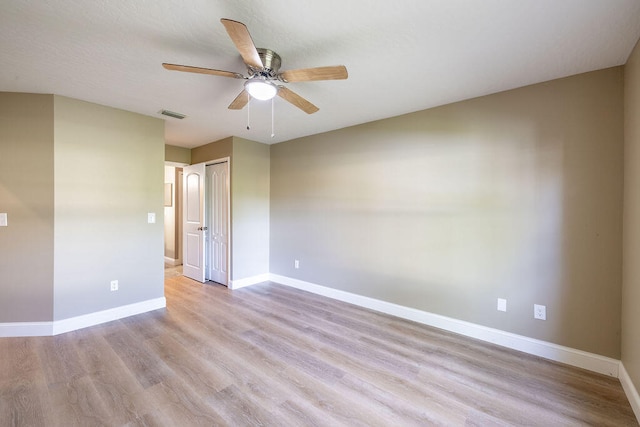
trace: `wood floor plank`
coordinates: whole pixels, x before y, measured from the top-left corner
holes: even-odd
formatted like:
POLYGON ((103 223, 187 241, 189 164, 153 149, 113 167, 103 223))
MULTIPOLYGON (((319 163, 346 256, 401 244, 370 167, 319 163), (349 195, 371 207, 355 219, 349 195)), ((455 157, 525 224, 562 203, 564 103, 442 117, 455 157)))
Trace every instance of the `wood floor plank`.
MULTIPOLYGON (((470 377, 477 373, 485 379, 495 379, 494 384, 504 385, 499 391, 508 397, 520 390, 512 384, 529 384, 520 394, 522 401, 526 402, 534 396, 545 396, 546 400, 538 399, 534 403, 559 407, 558 402, 565 402, 565 411, 573 399, 581 399, 580 395, 585 389, 585 384, 578 385, 576 390, 569 392, 570 399, 564 398, 563 394, 567 394, 567 390, 572 387, 570 379, 573 372, 580 371, 573 368, 558 371, 556 364, 528 355, 495 347, 473 340, 463 340, 452 334, 443 333, 445 341, 440 343, 445 350, 434 346, 432 342, 428 342, 426 347, 420 345, 421 337, 409 335, 405 330, 398 334, 385 331, 371 333, 370 325, 348 318, 344 319, 327 311, 327 304, 320 309, 314 309, 305 305, 305 311, 319 320, 323 319, 333 323, 335 328, 346 326, 366 335, 357 339, 370 343, 370 347, 387 352, 389 358, 399 356, 406 360, 421 359, 423 364, 427 366, 452 365, 473 367, 465 374, 470 377), (530 369, 527 364, 540 364, 541 369, 530 369), (548 373, 550 376, 543 375, 540 379, 541 373, 548 373), (552 386, 561 384, 561 388, 552 386), (404 339, 397 338, 404 334, 404 339), (413 344, 418 341, 418 348, 413 344), (413 339, 408 340, 407 335, 413 339)), ((611 378, 596 376, 600 379, 590 384, 589 394, 597 393, 598 388, 603 387, 604 392, 601 398, 596 400, 602 405, 611 400, 622 403, 626 408, 627 403, 619 388, 617 392, 609 391, 611 378)), ((273 296, 273 294, 288 295, 283 301, 283 306, 293 303, 288 297, 292 290, 272 292, 270 287, 255 289, 255 293, 273 296)), ((615 413, 620 413, 616 405, 610 405, 610 410, 615 413)), ((419 332, 432 329, 418 325, 419 332)), ((430 337, 428 341, 438 341, 437 337, 430 337)), ((342 335, 349 333, 341 330, 342 335)), ((586 373, 588 377, 595 374, 586 373)), ((583 407, 588 402, 583 401, 583 407)), ((478 383, 476 387, 484 384, 478 383)))
POLYGON ((47 423, 61 427, 72 426, 108 426, 111 416, 108 411, 88 375, 72 377, 68 382, 57 382, 51 385, 49 391, 51 402, 52 413, 47 417, 47 423))
POLYGON ((150 339, 164 334, 165 330, 162 324, 159 320, 168 316, 166 309, 160 309, 137 316, 133 316, 126 318, 120 319, 120 322, 126 326, 143 340, 150 339))
POLYGON ((0 368, 0 384, 6 384, 0 390, 0 420, 5 419, 12 425, 43 425, 45 420, 44 416, 47 409, 48 391, 44 374, 40 368, 40 364, 33 341, 25 338, 13 338, 5 341, 11 347, 6 347, 0 351, 4 354, 1 358, 2 368, 0 368))
POLYGON ((618 380, 578 369, 316 295, 268 282, 234 291, 213 283, 202 284, 172 273, 164 280, 168 308, 53 337, 0 338, 0 427, 17 425, 52 426, 97 425, 122 426, 262 425, 293 426, 405 426, 444 425, 448 426, 577 425, 619 426, 638 425, 618 380))
POLYGON ((153 410, 152 406, 139 397, 144 392, 144 388, 119 357, 103 336, 97 333, 91 328, 72 333, 78 334, 74 343, 80 358, 102 402, 110 416, 109 423, 117 425, 124 425, 130 422, 135 422, 149 411, 153 410))
POLYGON ((40 360, 40 364, 43 369, 47 382, 50 387, 59 383, 66 383, 72 379, 86 375, 86 371, 84 370, 80 361, 79 356, 73 347, 73 342, 71 334, 64 334, 52 337, 44 337, 35 341, 38 354, 40 360))
POLYGON ((139 340, 124 327, 120 331, 106 335, 104 338, 111 346, 113 350, 129 369, 145 389, 151 386, 159 383, 166 379, 168 374, 166 366, 161 360, 144 346, 144 343, 139 340))
MULTIPOLYGON (((183 329, 174 324, 176 333, 171 335, 183 348, 187 348, 191 354, 210 364, 210 369, 214 369, 231 379, 236 386, 245 392, 250 394, 266 407, 279 405, 285 400, 287 393, 271 380, 278 372, 286 368, 285 364, 278 360, 270 358, 261 350, 257 348, 251 348, 248 343, 225 331, 216 329, 224 329, 219 323, 207 320, 198 324, 190 323, 191 328, 183 329)), ((186 309, 178 313, 174 312, 174 316, 181 321, 191 322, 192 313, 186 309)), ((217 373, 216 377, 221 374, 217 373)))
MULTIPOLYGON (((361 343, 361 334, 341 325, 329 322, 321 323, 322 317, 313 320, 314 314, 310 311, 305 311, 305 318, 299 317, 294 322, 278 315, 271 315, 265 310, 261 310, 259 306, 254 306, 253 310, 260 313, 265 317, 272 318, 285 325, 307 336, 312 336, 317 343, 346 352, 368 362, 372 369, 382 370, 388 372, 399 372, 407 377, 416 376, 420 366, 414 360, 402 359, 395 353, 383 353, 379 348, 361 343)), ((276 306, 278 314, 287 309, 285 304, 281 307, 276 306)))
MULTIPOLYGON (((426 411, 428 406, 424 405, 420 406, 414 404, 404 399, 398 398, 402 395, 395 394, 390 390, 381 387, 371 382, 350 374, 348 374, 340 380, 342 386, 352 394, 361 398, 380 413, 380 419, 389 420, 393 425, 414 426, 422 426, 436 423, 437 418, 432 415, 436 412, 426 411)), ((445 416, 448 421, 452 423, 456 421, 460 423, 464 422, 464 417, 460 414, 456 415, 452 412, 457 409, 452 405, 447 405, 448 410, 445 416)))
POLYGON ((242 392, 239 388, 232 384, 209 398, 209 402, 211 406, 215 406, 229 424, 236 426, 280 426, 284 425, 283 420, 277 420, 273 414, 255 402, 250 395, 242 392))
POLYGON ((324 414, 325 425, 363 426, 392 425, 379 419, 369 405, 365 405, 346 394, 342 393, 336 388, 336 384, 327 383, 293 367, 280 372, 278 376, 281 381, 290 385, 295 391, 293 402, 302 402, 316 411, 324 414))
POLYGON ((233 384, 233 378, 216 364, 200 358, 196 356, 188 349, 184 347, 176 340, 169 336, 160 336, 147 341, 148 346, 164 361, 174 374, 178 376, 200 396, 205 396, 213 394, 233 384))
POLYGON ((308 353, 287 345, 280 340, 265 333, 257 329, 242 333, 242 337, 258 347, 266 350, 285 363, 290 366, 294 366, 299 369, 304 371, 313 376, 317 376, 325 381, 331 382, 336 381, 344 376, 344 371, 340 370, 308 353))
POLYGON ((291 423, 295 426, 321 427, 327 425, 327 418, 323 415, 321 411, 316 411, 312 408, 311 408, 303 402, 296 402, 288 400, 278 406, 278 412, 282 414, 286 414, 287 419, 291 420, 291 423))
POLYGON ((233 425, 222 418, 215 407, 206 404, 205 401, 182 382, 180 378, 174 377, 152 386, 146 391, 147 397, 155 402, 158 409, 165 424, 169 426, 228 426, 233 425))
POLYGON ((136 419, 125 424, 123 424, 123 427, 160 427, 167 426, 166 422, 164 419, 165 417, 157 411, 152 412, 143 414, 141 417, 136 418, 136 419))

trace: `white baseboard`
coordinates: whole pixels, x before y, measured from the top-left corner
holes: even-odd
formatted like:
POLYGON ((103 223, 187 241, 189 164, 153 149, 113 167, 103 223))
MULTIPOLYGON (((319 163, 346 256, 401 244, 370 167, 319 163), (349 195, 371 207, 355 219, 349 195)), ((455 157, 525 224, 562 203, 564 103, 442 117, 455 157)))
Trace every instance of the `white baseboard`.
POLYGON ((59 334, 120 319, 166 307, 166 297, 161 297, 136 303, 79 316, 71 318, 55 321, 53 323, 53 335, 59 334))
POLYGON ((620 361, 599 355, 495 329, 391 303, 287 277, 274 274, 269 274, 271 281, 356 305, 459 334, 478 339, 505 347, 585 369, 617 378, 619 374, 620 361))
POLYGON ((173 266, 177 266, 182 264, 182 263, 181 259, 175 259, 168 257, 166 257, 165 255, 164 260, 165 263, 173 266))
POLYGON ((164 297, 154 299, 79 316, 61 320, 48 322, 24 322, 0 323, 0 337, 17 337, 40 336, 47 336, 56 335, 104 323, 166 307, 166 299, 164 297))
POLYGON ((630 403, 635 415, 640 423, 640 396, 635 386, 627 372, 622 362, 620 362, 619 373, 619 379, 627 397, 630 403))
POLYGON ((263 274, 254 276, 242 279, 230 281, 229 289, 235 290, 244 287, 253 285, 264 282, 270 280, 270 273, 265 273, 263 274))
POLYGON ((0 338, 11 337, 24 337, 45 336, 49 336, 53 335, 53 322, 11 322, 9 323, 0 323, 0 338))

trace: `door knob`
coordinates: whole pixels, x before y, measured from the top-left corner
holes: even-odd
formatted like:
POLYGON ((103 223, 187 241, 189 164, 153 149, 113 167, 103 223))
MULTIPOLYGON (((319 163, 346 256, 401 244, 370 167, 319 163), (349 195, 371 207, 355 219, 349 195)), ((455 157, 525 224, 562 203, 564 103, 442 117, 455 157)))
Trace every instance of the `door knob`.
POLYGON ((205 225, 205 227, 198 227, 198 230, 202 231, 206 231, 208 229, 205 225))

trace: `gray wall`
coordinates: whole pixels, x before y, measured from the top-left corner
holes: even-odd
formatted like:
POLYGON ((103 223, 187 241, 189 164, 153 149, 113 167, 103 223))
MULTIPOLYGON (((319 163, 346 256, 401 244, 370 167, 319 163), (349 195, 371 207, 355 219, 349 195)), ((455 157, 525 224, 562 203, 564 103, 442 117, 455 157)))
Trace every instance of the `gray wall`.
POLYGON ((23 322, 59 320, 164 296, 163 257, 163 193, 164 123, 157 119, 58 96, 0 93, 0 211, 9 213, 9 226, 0 229, 0 322, 23 322), (110 292, 110 280, 119 279, 120 291, 110 292), (147 224, 147 212, 156 212, 156 224, 147 224))
POLYGON ((622 361, 637 390, 640 386, 640 308, 640 227, 640 46, 636 45, 625 67, 625 139, 624 214, 623 221, 624 227, 622 309, 622 361))
POLYGON ((619 67, 536 85, 412 114, 277 144, 271 147, 271 217, 270 272, 616 358, 620 357, 622 169, 623 165, 623 72, 619 67), (547 305, 547 321, 533 320, 533 303, 547 305), (508 299, 508 312, 496 311, 496 298, 508 299), (294 259, 300 259, 300 269, 294 269, 294 259))
POLYGON ((270 176, 270 146, 241 138, 233 137, 233 156, 231 176, 232 251, 232 281, 264 274, 269 272, 270 176))
POLYGON ((0 322, 51 321, 53 316, 53 273, 54 193, 53 176, 54 172, 53 151, 53 96, 11 93, 0 93, 0 212, 8 214, 8 227, 0 227, 0 306, 0 322))
POLYGON ((55 226, 54 321, 164 296, 163 234, 164 122, 158 119, 55 95, 55 226), (119 280, 120 291, 110 292, 110 280, 119 280), (147 215, 150 211, 156 214, 156 224, 147 224, 147 215))

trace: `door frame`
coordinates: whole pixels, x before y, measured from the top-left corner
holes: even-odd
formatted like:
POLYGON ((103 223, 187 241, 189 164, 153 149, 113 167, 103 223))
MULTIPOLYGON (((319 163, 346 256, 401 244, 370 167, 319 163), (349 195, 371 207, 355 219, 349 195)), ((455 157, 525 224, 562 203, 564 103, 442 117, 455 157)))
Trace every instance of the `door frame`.
POLYGON ((183 185, 183 166, 175 167, 175 204, 176 208, 175 212, 175 231, 176 253, 179 266, 183 264, 183 237, 182 235, 183 223, 182 219, 183 215, 182 203, 183 185))
POLYGON ((175 254, 173 259, 169 259, 165 255, 164 262, 178 266, 182 265, 183 261, 182 246, 182 213, 182 187, 183 183, 182 176, 182 168, 189 165, 188 163, 165 161, 164 166, 174 167, 175 171, 172 193, 172 200, 175 208, 174 223, 175 254))

